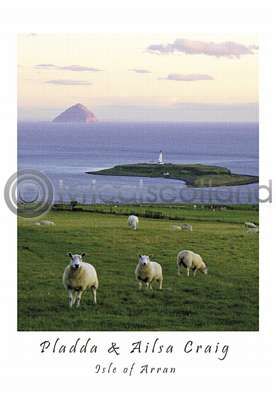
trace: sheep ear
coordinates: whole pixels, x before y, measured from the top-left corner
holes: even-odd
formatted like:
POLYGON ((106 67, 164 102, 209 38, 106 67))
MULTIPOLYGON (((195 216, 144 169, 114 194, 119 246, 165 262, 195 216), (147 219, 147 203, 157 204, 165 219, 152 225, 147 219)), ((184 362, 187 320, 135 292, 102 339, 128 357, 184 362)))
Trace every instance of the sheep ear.
POLYGON ((138 257, 139 258, 141 258, 143 256, 139 254, 138 257))
POLYGON ((84 257, 88 254, 85 253, 82 253, 81 256, 84 257))
POLYGON ((70 252, 65 255, 70 256, 68 257, 72 258, 72 253, 70 252))

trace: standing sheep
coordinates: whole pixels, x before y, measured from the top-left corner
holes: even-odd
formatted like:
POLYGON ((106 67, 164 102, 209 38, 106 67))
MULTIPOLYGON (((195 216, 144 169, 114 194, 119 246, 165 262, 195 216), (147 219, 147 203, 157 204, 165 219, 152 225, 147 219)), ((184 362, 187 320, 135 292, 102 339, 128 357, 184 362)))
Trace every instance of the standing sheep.
POLYGON ((85 255, 85 252, 81 255, 69 253, 68 254, 70 258, 70 263, 65 269, 63 275, 63 284, 65 288, 68 292, 69 300, 69 306, 72 307, 76 301, 76 306, 79 307, 82 295, 85 290, 91 288, 95 305, 97 303, 96 298, 96 292, 98 288, 99 284, 96 269, 90 264, 82 261, 82 259, 85 255))
POLYGON ((149 287, 152 291, 152 284, 155 280, 159 282, 159 288, 161 291, 163 281, 162 268, 160 264, 154 261, 150 261, 149 257, 145 255, 139 255, 139 260, 135 270, 135 276, 139 283, 139 289, 143 288, 142 287, 142 283, 143 281, 148 289, 149 287))
POLYGON ((191 251, 187 250, 183 250, 178 253, 177 258, 177 263, 178 275, 180 276, 181 271, 181 267, 187 268, 187 276, 189 276, 190 269, 194 270, 193 271, 194 276, 195 276, 197 271, 200 271, 206 274, 208 273, 208 269, 206 265, 202 259, 201 256, 191 251))
POLYGON ((134 215, 130 215, 128 218, 128 226, 133 229, 136 230, 138 227, 139 221, 138 217, 134 215))

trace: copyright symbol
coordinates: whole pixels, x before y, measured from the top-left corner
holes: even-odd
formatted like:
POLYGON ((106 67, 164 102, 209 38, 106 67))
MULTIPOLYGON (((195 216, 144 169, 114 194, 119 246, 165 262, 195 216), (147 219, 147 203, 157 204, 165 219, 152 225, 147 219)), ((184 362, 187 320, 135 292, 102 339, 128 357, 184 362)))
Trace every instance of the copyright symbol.
POLYGON ((25 218, 32 218, 40 216, 49 211, 53 203, 54 195, 53 185, 47 176, 38 171, 30 169, 26 169, 17 172, 10 177, 5 185, 4 194, 5 200, 8 207, 13 213, 25 218))

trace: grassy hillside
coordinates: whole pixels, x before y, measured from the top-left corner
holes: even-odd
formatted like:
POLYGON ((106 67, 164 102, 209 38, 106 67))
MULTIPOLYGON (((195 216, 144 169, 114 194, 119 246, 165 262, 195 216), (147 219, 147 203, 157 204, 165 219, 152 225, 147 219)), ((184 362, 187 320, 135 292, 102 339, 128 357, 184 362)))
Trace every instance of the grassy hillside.
MULTIPOLYGON (((250 215, 252 220, 258 221, 258 211, 244 209, 235 209, 234 224, 229 219, 230 210, 220 211, 220 219, 225 212, 225 222, 216 221, 217 213, 210 210, 204 210, 205 221, 197 220, 189 220, 189 215, 195 219, 195 213, 201 211, 189 209, 170 211, 177 213, 178 221, 154 218, 140 218, 139 230, 135 231, 128 229, 125 215, 88 212, 52 211, 46 218, 55 222, 56 226, 48 227, 35 226, 32 221, 19 219, 18 230, 18 330, 25 330, 214 330, 258 330, 258 235, 246 233, 242 223, 250 215), (88 252, 87 261, 95 264, 99 277, 98 304, 93 306, 91 292, 84 293, 80 309, 69 309, 65 290, 62 285, 62 273, 69 260, 65 255, 69 251, 79 253, 83 251, 88 252), (139 253, 150 254, 163 265, 164 283, 164 290, 140 291, 133 275, 139 253), (200 274, 194 278, 176 275, 176 253, 185 248, 200 253, 208 264, 209 272, 207 276, 200 274), (194 232, 172 231, 171 226, 183 220, 181 213, 186 222, 192 222, 194 232)), ((156 212, 160 212, 163 206, 158 206, 156 212)), ((116 207, 119 214, 120 207, 116 207)))
POLYGON ((98 171, 88 172, 88 174, 99 175, 130 176, 135 176, 156 178, 175 179, 185 181, 187 186, 198 187, 232 186, 241 185, 258 182, 258 177, 248 175, 232 174, 229 169, 222 167, 199 164, 171 164, 173 163, 159 164, 142 163, 138 164, 117 165, 111 168, 98 171))

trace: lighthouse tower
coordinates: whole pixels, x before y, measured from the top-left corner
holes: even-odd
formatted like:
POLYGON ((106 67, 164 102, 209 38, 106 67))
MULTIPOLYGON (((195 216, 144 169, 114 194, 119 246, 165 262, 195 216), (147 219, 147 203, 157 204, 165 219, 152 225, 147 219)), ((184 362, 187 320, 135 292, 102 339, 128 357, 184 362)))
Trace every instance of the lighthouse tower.
POLYGON ((163 157, 163 153, 161 149, 160 151, 158 160, 158 164, 164 164, 163 157))

